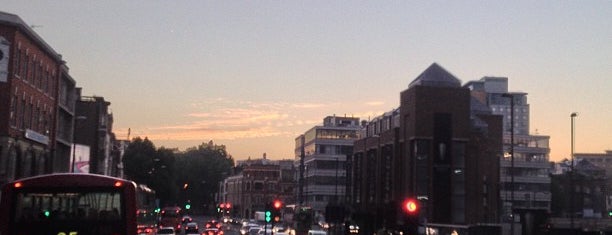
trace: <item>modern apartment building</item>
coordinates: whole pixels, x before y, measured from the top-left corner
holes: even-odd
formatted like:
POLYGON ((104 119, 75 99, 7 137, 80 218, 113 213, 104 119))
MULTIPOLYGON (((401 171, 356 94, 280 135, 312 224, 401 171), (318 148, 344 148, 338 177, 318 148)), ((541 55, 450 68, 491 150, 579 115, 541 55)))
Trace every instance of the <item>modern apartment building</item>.
POLYGON ((515 210, 532 210, 549 211, 551 201, 549 167, 550 169, 549 156, 549 136, 529 133, 530 107, 527 101, 527 93, 521 92, 508 92, 508 77, 484 77, 479 80, 469 82, 464 86, 470 88, 473 97, 485 104, 496 114, 503 116, 503 123, 504 155, 500 156, 501 192, 501 198, 503 205, 505 219, 509 219, 511 207, 515 210), (513 164, 511 152, 513 152, 514 164, 513 164), (514 138, 514 144, 510 141, 514 138))
POLYGON ((296 177, 298 183, 298 187, 296 192, 297 204, 310 207, 317 212, 321 212, 325 211, 325 207, 330 203, 340 202, 344 201, 346 185, 346 162, 347 156, 351 156, 353 152, 353 142, 360 138, 360 129, 359 118, 351 117, 327 116, 323 121, 323 125, 315 126, 308 130, 302 135, 296 138, 295 157, 295 161, 294 165, 298 169, 296 177))

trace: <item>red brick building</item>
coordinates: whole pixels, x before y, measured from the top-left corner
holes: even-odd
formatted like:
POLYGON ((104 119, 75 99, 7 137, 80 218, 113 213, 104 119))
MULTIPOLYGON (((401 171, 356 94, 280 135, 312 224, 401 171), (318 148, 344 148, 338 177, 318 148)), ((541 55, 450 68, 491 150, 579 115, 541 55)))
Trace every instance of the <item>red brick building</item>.
POLYGON ((503 152, 502 137, 502 116, 492 115, 486 106, 471 98, 469 89, 461 86, 461 82, 441 67, 434 63, 413 81, 408 88, 400 94, 401 100, 399 108, 374 119, 364 125, 364 138, 355 142, 349 178, 349 200, 354 214, 354 218, 366 232, 374 232, 382 227, 391 228, 401 228, 404 213, 399 209, 399 204, 407 198, 419 199, 420 205, 419 218, 421 222, 441 224, 468 225, 482 223, 499 223, 499 158, 503 152))
MULTIPOLYGON (((67 170, 68 162, 61 164, 55 150, 61 148, 66 149, 70 144, 72 129, 72 115, 64 116, 59 120, 58 106, 62 105, 66 110, 74 107, 74 82, 67 73, 67 68, 60 54, 55 51, 20 18, 12 14, 0 12, 0 85, 0 184, 19 178, 57 171, 67 170), (59 140, 64 140, 64 145, 57 147, 59 140), (59 132, 62 138, 57 137, 59 132)), ((64 156, 63 160, 67 160, 68 156, 64 156)))

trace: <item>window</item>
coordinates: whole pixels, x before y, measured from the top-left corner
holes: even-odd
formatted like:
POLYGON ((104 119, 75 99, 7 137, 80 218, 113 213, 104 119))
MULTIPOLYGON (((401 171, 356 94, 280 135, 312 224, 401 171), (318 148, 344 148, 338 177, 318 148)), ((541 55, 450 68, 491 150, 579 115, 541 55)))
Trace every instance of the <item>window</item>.
POLYGON ((19 115, 20 122, 19 125, 20 129, 26 128, 25 127, 25 123, 26 119, 25 118, 26 108, 26 104, 25 95, 21 100, 21 107, 19 115))
POLYGON ((24 80, 27 81, 28 79, 27 74, 28 69, 29 57, 28 53, 26 51, 26 56, 24 57, 24 61, 21 63, 23 64, 22 69, 21 75, 22 75, 24 80))
POLYGON ((17 119, 16 114, 17 116, 17 110, 19 98, 17 95, 14 95, 13 99, 11 100, 10 115, 10 125, 12 126, 16 126, 17 124, 17 119))
POLYGON ((20 48, 19 47, 16 53, 15 52, 14 62, 14 66, 13 70, 16 77, 19 78, 20 76, 20 67, 21 63, 20 58, 21 60, 21 54, 22 52, 20 48))

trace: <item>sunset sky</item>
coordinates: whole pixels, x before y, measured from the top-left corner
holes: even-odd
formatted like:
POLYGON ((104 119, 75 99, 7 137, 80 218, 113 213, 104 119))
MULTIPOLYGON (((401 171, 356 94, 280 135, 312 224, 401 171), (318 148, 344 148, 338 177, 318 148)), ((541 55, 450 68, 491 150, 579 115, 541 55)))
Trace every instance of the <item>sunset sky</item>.
POLYGON ((211 140, 227 146, 228 151, 235 159, 258 158, 264 153, 271 159, 294 158, 294 139, 330 115, 359 117, 367 120, 399 106, 399 93, 407 88, 409 83, 435 61, 465 83, 486 76, 509 77, 509 90, 527 92, 531 110, 530 132, 550 136, 551 161, 570 157, 570 114, 577 111, 575 152, 602 153, 612 147, 612 1, 326 1, 160 1, 2 0, 0 10, 20 16, 66 61, 72 75, 85 96, 101 96, 110 102, 114 120, 114 131, 119 139, 126 139, 129 127, 132 136, 148 137, 158 147, 185 149, 211 140))

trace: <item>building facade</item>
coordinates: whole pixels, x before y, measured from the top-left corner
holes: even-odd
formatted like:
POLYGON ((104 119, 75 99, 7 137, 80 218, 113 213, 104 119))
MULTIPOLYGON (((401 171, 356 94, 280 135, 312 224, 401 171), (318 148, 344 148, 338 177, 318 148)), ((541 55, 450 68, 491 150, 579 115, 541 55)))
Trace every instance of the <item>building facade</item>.
POLYGON ((296 138, 295 157, 295 166, 298 170, 296 176, 298 187, 296 191, 297 205, 310 207, 316 212, 323 212, 329 203, 338 203, 343 202, 346 195, 346 162, 347 156, 351 156, 353 152, 353 142, 359 138, 361 128, 359 122, 359 118, 351 117, 345 117, 329 116, 323 119, 323 125, 314 127, 310 129, 303 134, 296 138))
POLYGON ((112 131, 113 117, 109 110, 110 102, 105 101, 103 97, 97 97, 81 96, 76 105, 76 115, 78 118, 75 127, 79 130, 75 132, 75 144, 85 145, 89 147, 89 173, 109 175, 113 173, 118 174, 117 169, 119 162, 114 162, 121 159, 114 160, 111 154, 114 148, 115 137, 112 131))
POLYGON ((228 214, 243 218, 254 219, 254 212, 259 211, 264 211, 266 203, 270 202, 275 199, 279 199, 286 205, 293 204, 295 201, 293 193, 295 184, 293 177, 295 173, 292 160, 285 160, 273 161, 265 158, 265 154, 263 159, 246 160, 237 162, 235 174, 226 178, 220 186, 218 202, 227 205, 228 203, 232 206, 228 214))
POLYGON ((402 212, 398 204, 408 198, 416 198, 420 204, 420 222, 436 224, 458 224, 495 223, 499 221, 499 191, 498 187, 499 171, 498 157, 502 154, 502 121, 500 115, 493 115, 485 105, 475 105, 468 88, 461 87, 460 81, 441 67, 434 63, 409 84, 409 88, 400 94, 400 107, 372 120, 365 125, 365 136, 355 142, 353 155, 350 161, 350 175, 351 183, 349 201, 355 216, 353 219, 367 232, 373 232, 382 227, 392 228, 402 226, 402 212))
POLYGON ((484 77, 479 80, 469 82, 465 85, 472 91, 472 95, 488 106, 494 114, 503 115, 504 147, 504 155, 500 157, 501 191, 501 198, 504 210, 503 216, 506 221, 510 219, 509 217, 511 209, 539 211, 545 213, 549 211, 551 201, 549 167, 550 169, 549 156, 549 136, 534 134, 529 134, 530 107, 527 101, 527 93, 521 92, 508 92, 508 77, 484 77), (514 112, 511 111, 514 105, 514 112))
POLYGON ((20 178, 46 173, 67 171, 69 167, 67 147, 70 143, 70 134, 73 121, 74 87, 74 81, 68 74, 68 69, 60 54, 55 51, 19 17, 8 13, 0 12, 0 184, 20 178))

